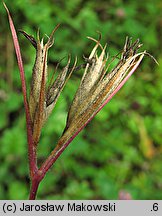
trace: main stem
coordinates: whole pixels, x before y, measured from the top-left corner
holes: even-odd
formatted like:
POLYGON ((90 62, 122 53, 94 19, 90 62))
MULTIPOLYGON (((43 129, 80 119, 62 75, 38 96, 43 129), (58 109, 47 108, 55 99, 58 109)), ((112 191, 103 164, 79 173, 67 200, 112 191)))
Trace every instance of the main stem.
POLYGON ((35 200, 38 188, 40 181, 38 177, 36 177, 32 180, 31 185, 29 200, 35 200))

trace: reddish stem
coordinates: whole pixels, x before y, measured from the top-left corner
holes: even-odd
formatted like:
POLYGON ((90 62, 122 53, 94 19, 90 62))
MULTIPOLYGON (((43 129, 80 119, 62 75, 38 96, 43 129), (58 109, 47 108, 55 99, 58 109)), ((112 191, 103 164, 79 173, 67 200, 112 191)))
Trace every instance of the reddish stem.
POLYGON ((14 45, 17 59, 19 69, 20 73, 20 77, 22 86, 22 90, 24 102, 25 111, 26 115, 27 130, 28 148, 29 166, 30 172, 30 176, 32 179, 34 175, 37 171, 38 170, 36 160, 36 150, 34 146, 33 138, 32 133, 32 127, 28 102, 27 97, 26 85, 24 69, 21 54, 20 48, 18 40, 16 31, 9 11, 7 7, 4 2, 3 3, 8 15, 10 27, 12 35, 14 45))
POLYGON ((36 198, 36 196, 39 184, 41 180, 40 180, 36 175, 32 181, 31 187, 30 191, 29 200, 35 200, 36 198))

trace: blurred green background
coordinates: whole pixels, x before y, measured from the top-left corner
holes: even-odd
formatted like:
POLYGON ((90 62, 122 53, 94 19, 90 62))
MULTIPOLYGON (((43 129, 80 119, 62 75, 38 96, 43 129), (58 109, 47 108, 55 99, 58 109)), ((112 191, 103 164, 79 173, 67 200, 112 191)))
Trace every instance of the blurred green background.
MULTIPOLYGON (((55 43, 49 53, 49 71, 53 71, 58 61, 70 53, 74 61, 75 55, 79 59, 78 64, 83 63, 83 55, 88 56, 94 44, 85 37, 89 36, 97 38, 96 30, 102 33, 102 44, 108 43, 108 51, 111 57, 118 53, 123 47, 126 35, 131 36, 134 40, 139 38, 144 45, 142 50, 146 50, 158 60, 159 66, 150 58, 146 56, 138 69, 125 85, 81 133, 77 136, 50 170, 42 182, 38 192, 38 199, 118 199, 119 190, 125 190, 129 192, 133 199, 162 199, 162 88, 162 4, 162 0, 133 1, 111 0, 107 1, 77 0, 16 0, 12 1, 6 0, 6 4, 10 10, 17 30, 22 29, 35 36, 39 27, 42 35, 49 34, 57 24, 61 22, 61 26, 55 35, 55 43)), ((0 199, 28 199, 29 183, 25 119, 19 74, 14 51, 8 21, 4 7, 1 2, 0 7, 0 50, 1 54, 0 61, 0 199)), ((68 109, 74 95, 83 71, 74 73, 65 88, 52 114, 44 128, 39 146, 39 164, 41 164, 55 145, 64 128, 68 109)), ((24 64, 28 87, 30 87, 30 81, 35 55, 35 50, 23 36, 18 33, 24 64)), ((64 60, 59 67, 65 65, 64 60)))

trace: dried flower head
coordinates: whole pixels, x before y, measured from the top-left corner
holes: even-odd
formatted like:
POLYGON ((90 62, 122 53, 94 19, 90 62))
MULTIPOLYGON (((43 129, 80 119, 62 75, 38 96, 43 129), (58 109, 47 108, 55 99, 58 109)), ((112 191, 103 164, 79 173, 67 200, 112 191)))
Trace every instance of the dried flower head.
POLYGON ((137 53, 139 48, 143 45, 139 43, 139 40, 137 40, 133 43, 131 39, 127 37, 126 40, 123 51, 122 52, 121 57, 117 65, 108 74, 108 70, 110 65, 109 63, 107 67, 108 59, 106 52, 106 44, 104 48, 103 48, 98 40, 96 44, 91 53, 88 59, 88 62, 85 69, 81 82, 71 106, 69 111, 66 129, 65 131, 71 128, 82 127, 99 109, 106 101, 108 97, 112 94, 122 81, 128 74, 130 70, 138 61, 140 57, 143 58, 145 52, 137 53), (101 53, 98 57, 97 52, 98 48, 101 48, 101 53))
POLYGON ((47 43, 43 44, 43 38, 40 42, 39 33, 38 31, 38 35, 37 40, 32 36, 23 31, 19 31, 29 40, 36 50, 36 56, 35 63, 33 69, 31 84, 29 103, 30 114, 32 123, 33 139, 36 146, 39 141, 42 127, 46 121, 54 107, 63 88, 66 82, 70 76, 74 68, 74 66, 68 74, 70 62, 70 57, 67 64, 63 69, 58 75, 56 79, 54 80, 52 75, 49 86, 47 86, 48 76, 47 67, 47 63, 48 49, 53 45, 54 41, 53 36, 56 30, 58 29, 59 25, 57 25, 53 31, 48 39, 47 43))
POLYGON ((54 160, 55 160, 74 138, 92 119, 108 102, 112 97, 123 85, 126 81, 136 69, 139 65, 143 58, 146 53, 146 51, 138 53, 139 48, 143 45, 139 43, 139 40, 137 40, 133 43, 131 38, 126 38, 125 44, 122 52, 119 61, 115 67, 109 72, 109 67, 112 61, 108 62, 108 56, 106 53, 106 44, 103 48, 99 41, 89 37, 89 39, 93 40, 96 44, 90 54, 88 59, 86 59, 87 62, 85 68, 79 87, 76 93, 73 101, 69 110, 66 126, 63 133, 51 155, 49 158, 49 160, 42 165, 42 169, 47 169, 54 160), (98 57, 97 52, 100 47, 101 53, 98 57))

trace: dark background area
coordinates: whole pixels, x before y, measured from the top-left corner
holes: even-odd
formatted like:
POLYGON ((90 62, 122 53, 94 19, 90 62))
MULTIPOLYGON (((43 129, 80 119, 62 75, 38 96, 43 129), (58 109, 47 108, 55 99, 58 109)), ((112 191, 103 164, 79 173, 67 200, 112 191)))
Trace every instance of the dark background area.
MULTIPOLYGON (((122 50, 126 36, 131 36, 135 41, 138 37, 143 44, 142 50, 146 50, 158 60, 159 66, 149 57, 145 57, 139 68, 123 87, 104 108, 73 141, 50 170, 41 184, 38 193, 38 199, 118 199, 119 190, 125 190, 129 192, 133 199, 162 199, 162 70, 162 0, 132 1, 112 0, 108 1, 74 0, 63 1, 55 0, 16 0, 12 1, 6 0, 7 5, 11 13, 17 30, 22 29, 35 37, 39 27, 42 37, 49 34, 57 24, 62 23, 59 29, 55 34, 55 43, 49 53, 49 71, 53 71, 58 61, 70 53, 74 62, 75 55, 79 58, 78 65, 83 63, 83 54, 87 57, 95 44, 85 37, 89 36, 98 38, 97 30, 102 33, 102 45, 108 43, 107 51, 111 57, 122 50)), ((25 119, 19 74, 6 12, 1 2, 0 7, 0 127, 0 199, 28 199, 29 183, 25 119)), ((43 162, 55 145, 64 128, 68 109, 79 83, 83 70, 74 73, 65 88, 52 114, 44 128, 39 146, 39 163, 43 162)), ((27 82, 29 87, 35 55, 35 50, 23 36, 18 34, 24 63, 27 82)), ((63 60, 60 67, 64 66, 67 61, 63 60)))

